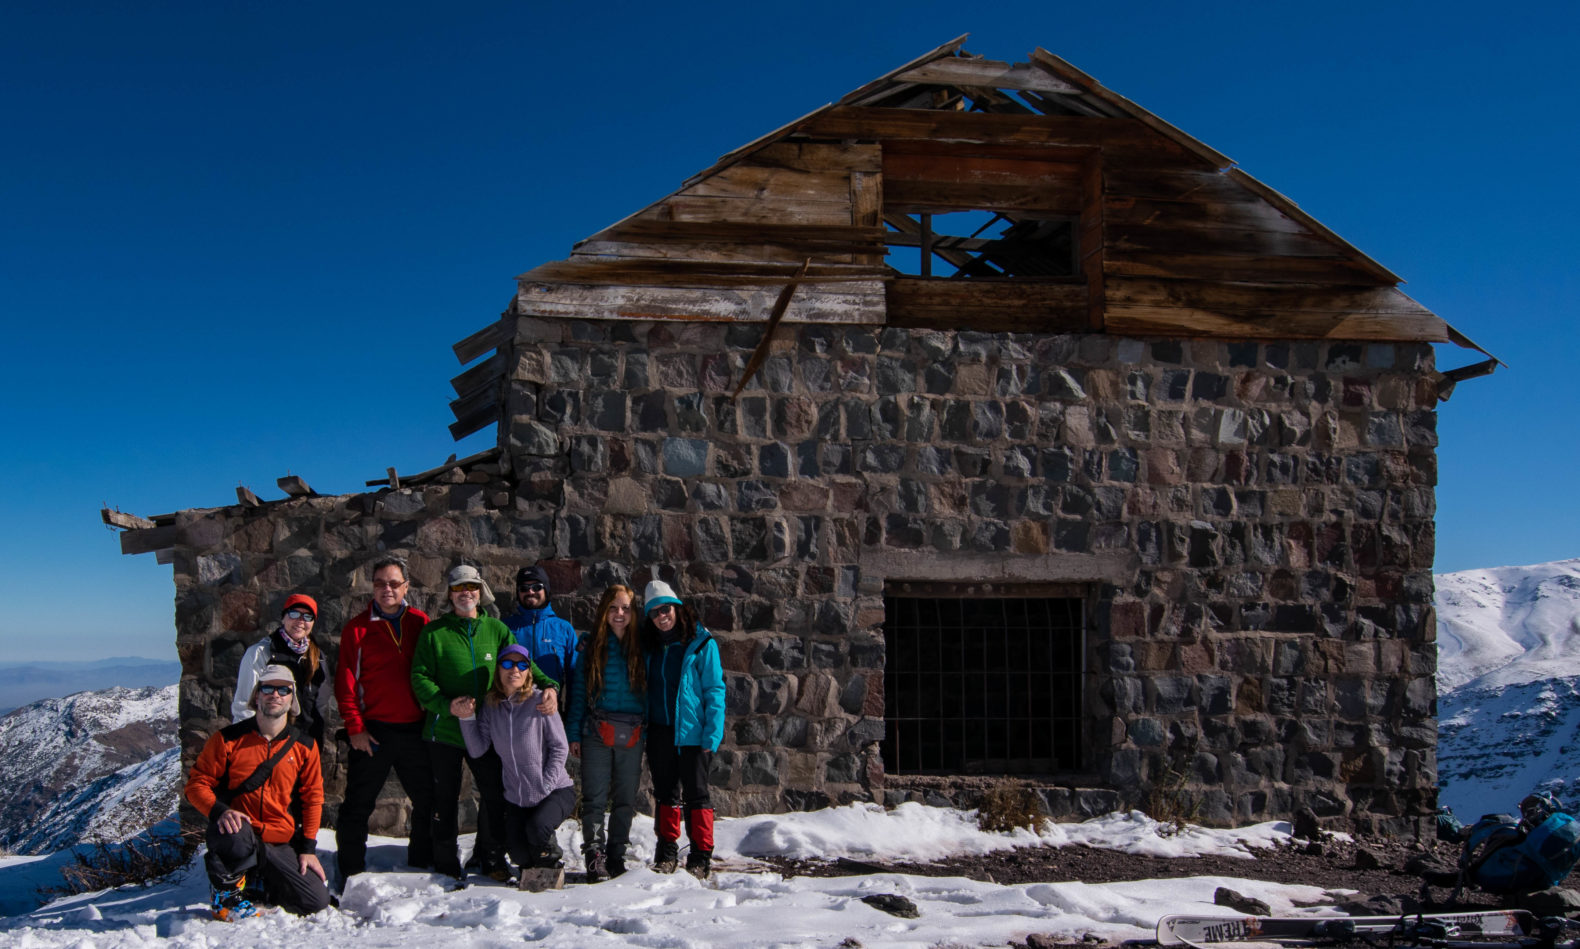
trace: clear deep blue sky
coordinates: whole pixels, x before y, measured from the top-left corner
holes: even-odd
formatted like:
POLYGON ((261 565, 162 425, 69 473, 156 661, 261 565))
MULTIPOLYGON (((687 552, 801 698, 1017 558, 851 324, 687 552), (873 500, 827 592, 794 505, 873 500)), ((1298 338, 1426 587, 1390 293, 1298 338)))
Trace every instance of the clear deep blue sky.
MULTIPOLYGON (((967 31, 969 52, 1014 61, 1041 45, 1224 153, 1408 281, 1406 291, 1510 364, 1492 378, 1466 382, 1441 410, 1437 571, 1580 557, 1574 494, 1580 349, 1576 315, 1576 51, 1580 46, 1580 5, 1569 3, 1086 4, 921 2, 672 4, 89 2, 15 0, 0 7, 0 308, 6 329, 0 497, 0 660, 173 654, 172 575, 150 555, 125 558, 97 515, 102 504, 145 515, 233 503, 237 483, 276 498, 275 478, 294 472, 325 494, 353 491, 391 465, 410 473, 492 444, 492 430, 455 445, 447 433, 453 342, 494 320, 510 299, 515 274, 568 253, 573 242, 668 193, 718 156, 967 31)), ((1444 368, 1480 358, 1450 347, 1438 353, 1444 368)))

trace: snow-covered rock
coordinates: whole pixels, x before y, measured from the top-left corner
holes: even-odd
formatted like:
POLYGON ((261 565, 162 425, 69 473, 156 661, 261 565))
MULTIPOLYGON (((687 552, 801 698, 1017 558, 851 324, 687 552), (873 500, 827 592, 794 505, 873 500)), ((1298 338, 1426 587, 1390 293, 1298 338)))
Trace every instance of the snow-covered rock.
POLYGON ((19 854, 51 853, 82 841, 123 841, 175 812, 181 770, 176 738, 177 686, 138 688, 115 688, 38 701, 0 719, 0 829, 0 849, 19 854))
POLYGON ((1467 822, 1485 813, 1514 811, 1520 799, 1538 787, 1556 792, 1572 808, 1580 804, 1580 559, 1527 566, 1493 568, 1438 575, 1436 601, 1439 624, 1439 798, 1467 822))

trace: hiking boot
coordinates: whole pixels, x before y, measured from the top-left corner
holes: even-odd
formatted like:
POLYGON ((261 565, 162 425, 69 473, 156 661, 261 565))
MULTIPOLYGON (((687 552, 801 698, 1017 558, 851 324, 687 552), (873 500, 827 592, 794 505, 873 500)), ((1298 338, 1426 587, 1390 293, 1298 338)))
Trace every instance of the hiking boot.
POLYGON ((623 875, 627 869, 624 851, 611 851, 606 854, 604 864, 607 877, 611 879, 623 875))
POLYGON ((655 851, 654 870, 659 873, 674 873, 678 867, 678 841, 660 840, 655 851))
POLYGON ((707 879, 711 873, 711 852, 693 849, 688 852, 686 863, 686 870, 699 879, 707 879))
POLYGON ((258 915, 259 911, 255 904, 248 898, 245 892, 246 879, 244 875, 228 887, 213 886, 211 902, 211 914, 213 919, 228 922, 258 915))
POLYGON ((609 874, 606 869, 605 856, 602 851, 595 849, 589 849, 584 851, 585 874, 586 882, 591 883, 597 883, 609 878, 609 874))

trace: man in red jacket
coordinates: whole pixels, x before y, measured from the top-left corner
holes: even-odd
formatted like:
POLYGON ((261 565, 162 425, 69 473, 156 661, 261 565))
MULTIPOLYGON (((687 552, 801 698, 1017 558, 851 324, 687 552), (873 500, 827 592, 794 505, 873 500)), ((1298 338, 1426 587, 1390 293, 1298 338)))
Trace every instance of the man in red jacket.
POLYGON ((350 742, 345 795, 335 823, 340 881, 364 870, 369 817, 393 767, 412 805, 407 864, 415 869, 432 866, 432 772, 421 735, 423 712, 411 690, 411 666, 419 635, 429 617, 405 603, 409 585, 405 560, 390 555, 374 563, 372 603, 343 626, 335 675, 335 694, 350 742))
POLYGON ((294 914, 309 915, 330 904, 324 872, 315 852, 323 799, 321 764, 316 742, 290 725, 300 710, 293 671, 283 665, 269 665, 260 676, 249 703, 256 713, 211 735, 192 768, 185 792, 188 801, 208 818, 206 866, 213 889, 212 913, 215 919, 232 920, 257 913, 254 901, 276 903, 294 914))

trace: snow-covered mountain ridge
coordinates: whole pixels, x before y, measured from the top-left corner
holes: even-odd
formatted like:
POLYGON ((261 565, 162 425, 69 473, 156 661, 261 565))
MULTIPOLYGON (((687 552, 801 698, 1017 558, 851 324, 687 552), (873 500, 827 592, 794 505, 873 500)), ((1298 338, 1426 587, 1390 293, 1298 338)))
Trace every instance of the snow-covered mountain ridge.
POLYGON ((119 841, 133 835, 174 812, 181 775, 176 736, 177 685, 131 689, 115 688, 38 701, 0 719, 0 815, 0 848, 15 853, 50 853, 83 840, 119 841))
POLYGON ((1435 577, 1439 640, 1439 798, 1467 822, 1485 813, 1512 811, 1526 794, 1538 787, 1556 792, 1571 809, 1580 804, 1580 619, 1580 558, 1543 564, 1484 569, 1442 574, 1435 577))

